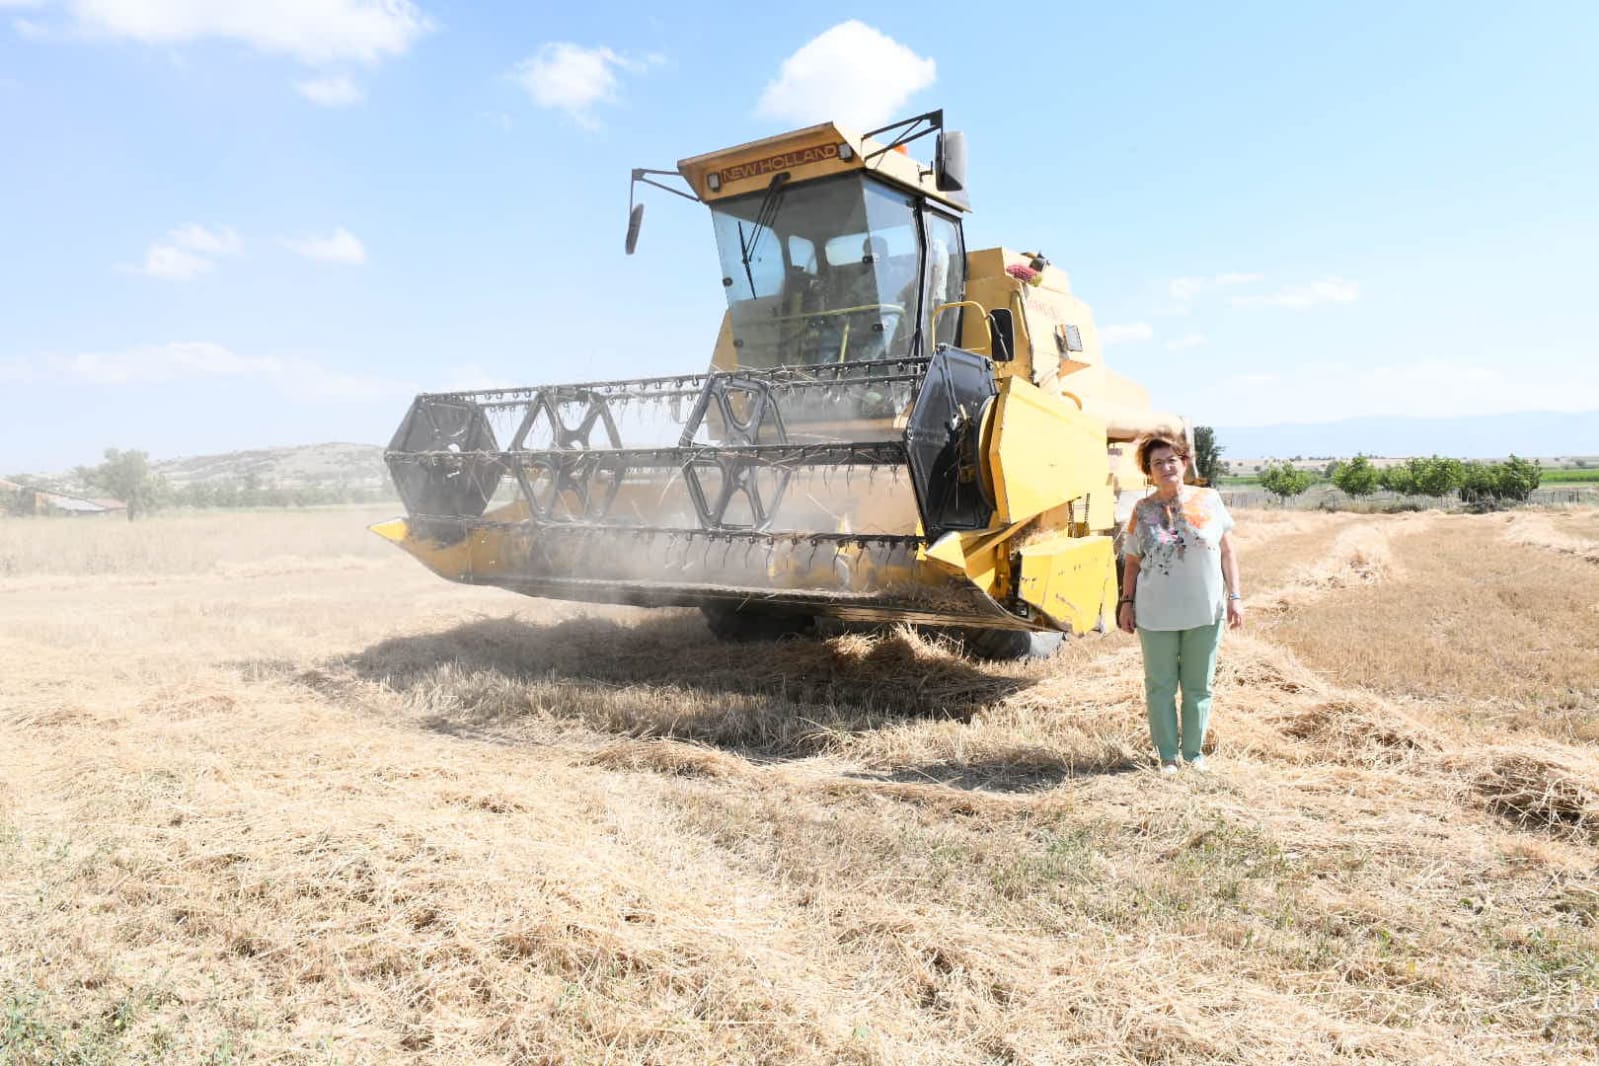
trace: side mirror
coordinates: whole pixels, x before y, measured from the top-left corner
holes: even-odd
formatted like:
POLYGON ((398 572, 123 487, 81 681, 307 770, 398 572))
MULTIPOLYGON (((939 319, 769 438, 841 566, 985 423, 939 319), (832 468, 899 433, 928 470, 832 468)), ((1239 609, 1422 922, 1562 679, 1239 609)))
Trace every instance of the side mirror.
POLYGON ((645 205, 641 203, 634 205, 630 213, 626 239, 626 254, 631 255, 635 252, 644 214, 645 205))
POLYGON ((964 191, 966 184, 966 138, 962 131, 946 131, 939 135, 935 164, 937 189, 946 192, 964 191))

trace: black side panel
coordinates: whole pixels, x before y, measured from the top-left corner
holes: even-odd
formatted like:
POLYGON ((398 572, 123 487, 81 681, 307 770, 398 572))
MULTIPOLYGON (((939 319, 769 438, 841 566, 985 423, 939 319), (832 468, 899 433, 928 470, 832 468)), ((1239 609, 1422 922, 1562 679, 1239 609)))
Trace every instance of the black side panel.
POLYGON ((981 421, 985 406, 998 394, 989 359, 960 349, 945 348, 934 354, 914 405, 906 431, 906 446, 923 527, 930 542, 949 530, 968 531, 987 528, 994 514, 994 503, 984 495, 979 474, 981 421))

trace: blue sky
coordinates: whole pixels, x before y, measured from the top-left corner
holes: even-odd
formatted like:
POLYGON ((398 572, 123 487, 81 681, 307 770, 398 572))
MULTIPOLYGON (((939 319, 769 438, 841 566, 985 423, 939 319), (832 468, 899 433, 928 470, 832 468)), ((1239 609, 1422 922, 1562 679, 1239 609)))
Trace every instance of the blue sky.
POLYGON ((157 457, 326 440, 385 442, 415 390, 686 372, 705 365, 724 304, 706 210, 662 194, 653 196, 638 256, 622 255, 628 173, 831 116, 861 124, 939 107, 970 142, 969 247, 1042 248, 1094 306, 1113 366, 1149 385, 1157 403, 1208 424, 1251 425, 1388 414, 1431 415, 1599 409, 1599 302, 1591 292, 1599 243, 1599 4, 1384 4, 1026 5, 976 19, 970 6, 748 5, 721 16, 605 2, 536 11, 532 5, 386 0, 0 0, 0 474, 92 462, 106 446, 145 448, 157 457))

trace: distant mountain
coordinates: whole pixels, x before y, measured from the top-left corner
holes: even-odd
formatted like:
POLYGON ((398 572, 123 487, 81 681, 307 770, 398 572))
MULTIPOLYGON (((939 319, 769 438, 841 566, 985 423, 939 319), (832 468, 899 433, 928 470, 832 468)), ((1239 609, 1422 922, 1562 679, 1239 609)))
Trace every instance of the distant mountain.
POLYGON ((272 448, 154 461, 151 467, 176 487, 205 483, 237 483, 253 479, 259 486, 289 488, 349 488, 363 491, 386 490, 390 484, 381 446, 350 443, 326 443, 322 444, 272 448))
POLYGON ((1281 424, 1262 426, 1214 427, 1217 442, 1225 449, 1224 457, 1349 457, 1358 453, 1393 457, 1441 455, 1463 458, 1502 458, 1512 453, 1525 457, 1599 456, 1599 410, 1581 413, 1539 412, 1444 418, 1367 417, 1325 423, 1281 424))

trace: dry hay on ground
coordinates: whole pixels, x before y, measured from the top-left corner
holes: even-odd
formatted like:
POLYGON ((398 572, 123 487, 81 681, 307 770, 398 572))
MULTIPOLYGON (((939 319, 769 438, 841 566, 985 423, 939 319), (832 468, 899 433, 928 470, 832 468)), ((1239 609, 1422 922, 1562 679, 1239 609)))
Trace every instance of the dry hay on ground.
POLYGON ((1599 563, 1599 536, 1585 535, 1581 530, 1581 524, 1572 512, 1558 513, 1518 513, 1510 517, 1505 528, 1505 535, 1512 543, 1528 545, 1569 555, 1591 563, 1599 563))
POLYGON ((747 771, 748 763, 744 760, 702 745, 659 739, 624 741, 607 746, 583 760, 589 765, 615 770, 662 773, 679 776, 721 778, 737 776, 747 771))
POLYGON ((1251 594, 1251 606, 1269 611, 1282 611, 1303 605, 1332 591, 1353 586, 1374 585, 1402 577, 1389 543, 1393 537, 1424 532, 1431 523, 1431 515, 1405 515, 1391 517, 1381 522, 1352 519, 1338 531, 1324 551, 1290 571, 1281 586, 1264 588, 1251 594))
POLYGON ((1588 839, 1599 837, 1599 760, 1587 751, 1582 753, 1539 746, 1509 747, 1471 753, 1457 761, 1458 769, 1470 775, 1475 788, 1484 796, 1490 810, 1522 828, 1551 830, 1588 839))
POLYGON ((1599 737, 1599 643, 1592 639, 1598 617, 1599 571, 1573 557, 1506 541, 1503 516, 1440 515, 1392 526, 1387 549, 1395 565, 1381 581, 1326 590, 1296 610, 1256 616, 1258 632, 1340 686, 1381 695, 1409 707, 1417 700, 1431 706, 1442 721, 1463 723, 1490 734, 1506 729, 1586 742, 1599 737))
POLYGON ((292 527, 305 561, 253 566, 236 548, 258 534, 220 517, 132 526, 143 548, 66 542, 48 551, 8 527, 11 559, 55 561, 0 583, 0 906, 0 1020, 11 1061, 826 1063, 1572 1062, 1589 1060, 1599 1029, 1599 841, 1593 830, 1599 770, 1561 700, 1599 684, 1599 670, 1532 609, 1567 627, 1593 568, 1525 545, 1483 566, 1483 544, 1504 542, 1502 516, 1447 520, 1449 555, 1426 519, 1303 516, 1259 520, 1240 514, 1245 572, 1308 576, 1297 598, 1227 640, 1217 684, 1215 775, 1163 778, 1148 771, 1137 645, 1118 633, 1080 640, 1044 664, 977 665, 911 630, 741 649, 714 644, 692 613, 588 609, 445 585, 399 556, 362 556, 336 513, 292 527), (1472 647, 1446 629, 1437 645, 1415 612, 1509 603, 1509 622, 1472 647), (1481 692, 1520 701, 1516 730, 1485 715, 1481 692), (71 571, 93 553, 114 563, 110 581, 71 571), (370 563, 332 566, 311 548, 323 520, 329 556, 370 563))
POLYGON ((1416 722, 1390 703, 1364 694, 1330 696, 1301 711, 1282 725, 1284 735, 1313 744, 1311 758, 1320 758, 1331 752, 1337 758, 1369 764, 1384 764, 1406 761, 1418 754, 1439 752, 1442 746, 1434 732, 1416 722))

